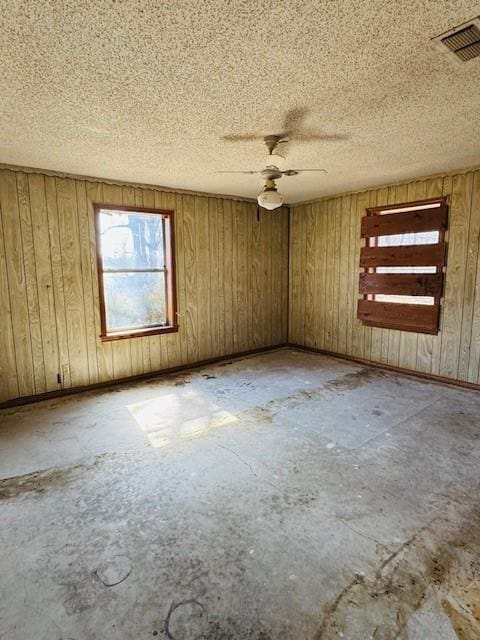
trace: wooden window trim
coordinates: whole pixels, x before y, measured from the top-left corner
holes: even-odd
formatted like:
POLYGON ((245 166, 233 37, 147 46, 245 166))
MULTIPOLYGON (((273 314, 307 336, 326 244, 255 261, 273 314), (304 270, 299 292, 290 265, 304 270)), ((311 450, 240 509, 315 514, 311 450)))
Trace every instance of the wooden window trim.
POLYGON ((358 302, 357 316, 365 326, 377 327, 437 335, 439 331, 441 303, 444 285, 444 271, 446 264, 446 248, 445 238, 448 222, 448 208, 447 197, 442 197, 424 200, 367 208, 361 224, 361 235, 366 241, 360 252, 360 265, 365 271, 359 275, 359 293, 363 295, 358 302), (378 237, 403 233, 419 233, 425 231, 438 231, 438 242, 434 245, 402 245, 398 247, 378 247, 378 237), (420 305, 405 303, 376 301, 374 296, 378 293, 394 295, 429 295, 435 299, 433 305, 420 305), (436 267, 436 272, 431 274, 406 273, 402 274, 377 274, 377 266, 429 266, 436 267), (387 211, 384 220, 371 220, 387 211), (407 211, 394 212, 403 209, 411 209, 407 211))
POLYGON ((99 337, 103 341, 110 341, 177 332, 179 330, 177 309, 176 280, 174 211, 160 209, 131 206, 93 203, 94 216, 95 220, 97 269, 98 276, 100 323, 101 332, 99 337), (166 271, 166 300, 167 324, 159 326, 151 326, 135 329, 129 329, 113 332, 107 332, 105 305, 105 298, 103 277, 104 271, 101 251, 100 212, 105 210, 124 212, 156 214, 162 216, 167 223, 164 235, 164 245, 165 267, 157 271, 166 271))

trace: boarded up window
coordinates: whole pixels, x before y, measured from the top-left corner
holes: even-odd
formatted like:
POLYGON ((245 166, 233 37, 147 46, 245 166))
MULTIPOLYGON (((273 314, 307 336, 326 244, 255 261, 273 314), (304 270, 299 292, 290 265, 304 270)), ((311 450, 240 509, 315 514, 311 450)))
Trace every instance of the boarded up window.
POLYGON ((425 333, 438 333, 446 251, 444 237, 447 226, 447 206, 445 198, 389 206, 369 208, 362 220, 361 233, 366 243, 361 250, 360 265, 364 272, 360 274, 360 292, 363 296, 358 302, 358 316, 365 325, 425 333))

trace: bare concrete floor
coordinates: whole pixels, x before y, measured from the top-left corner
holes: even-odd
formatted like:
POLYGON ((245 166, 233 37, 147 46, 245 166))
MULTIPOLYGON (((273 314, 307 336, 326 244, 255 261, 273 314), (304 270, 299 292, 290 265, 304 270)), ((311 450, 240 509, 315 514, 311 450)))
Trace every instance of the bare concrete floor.
POLYGON ((175 640, 318 640, 336 638, 355 640, 480 638, 480 394, 425 382, 300 351, 282 350, 173 376, 98 392, 89 392, 0 413, 0 639, 5 640, 96 640, 157 638, 175 640))

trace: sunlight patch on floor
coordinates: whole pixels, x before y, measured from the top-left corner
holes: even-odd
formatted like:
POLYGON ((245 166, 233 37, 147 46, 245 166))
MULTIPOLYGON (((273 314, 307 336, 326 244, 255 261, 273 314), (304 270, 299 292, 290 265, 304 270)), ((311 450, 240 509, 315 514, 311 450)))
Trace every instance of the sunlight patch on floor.
POLYGON ((177 440, 201 437, 214 429, 238 422, 238 418, 234 415, 212 402, 202 394, 191 390, 180 393, 173 393, 161 396, 138 403, 127 405, 127 409, 148 438, 152 447, 157 448, 165 446, 177 440))

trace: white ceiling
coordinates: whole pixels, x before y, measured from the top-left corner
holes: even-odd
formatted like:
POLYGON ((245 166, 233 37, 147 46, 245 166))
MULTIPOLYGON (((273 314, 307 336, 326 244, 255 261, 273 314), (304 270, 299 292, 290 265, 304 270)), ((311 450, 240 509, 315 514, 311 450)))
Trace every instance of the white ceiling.
POLYGON ((325 167, 329 174, 308 174, 282 179, 278 185, 289 202, 480 164, 480 58, 457 65, 431 44, 430 38, 479 14, 478 0, 324 1, 175 0, 167 3, 156 0, 0 0, 0 162, 107 178, 218 193, 254 197, 263 183, 257 176, 216 175, 215 170, 262 169, 265 152, 261 142, 232 143, 222 140, 223 135, 250 133, 268 134, 279 130, 288 109, 304 109, 303 130, 347 136, 336 142, 290 142, 287 168, 325 167))

